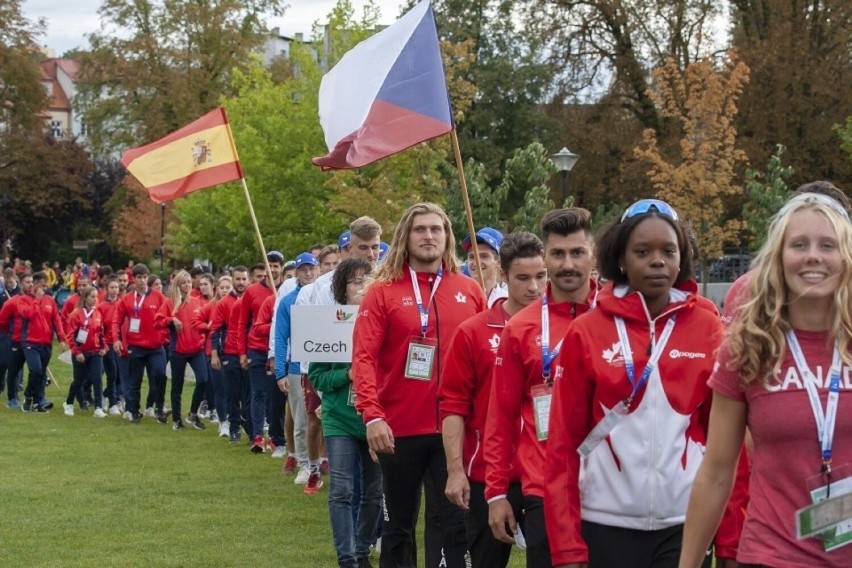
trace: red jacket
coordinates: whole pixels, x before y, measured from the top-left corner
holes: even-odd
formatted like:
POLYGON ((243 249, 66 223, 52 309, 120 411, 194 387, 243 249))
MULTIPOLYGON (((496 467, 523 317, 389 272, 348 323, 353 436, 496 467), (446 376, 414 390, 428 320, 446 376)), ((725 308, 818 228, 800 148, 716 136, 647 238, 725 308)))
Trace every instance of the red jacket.
POLYGON ((136 317, 140 318, 140 327, 138 332, 133 332, 127 327, 122 341, 124 347, 135 346, 144 349, 155 349, 164 346, 164 334, 169 322, 157 315, 167 299, 159 291, 149 288, 141 302, 140 307, 137 314, 135 307, 141 296, 134 290, 127 293, 118 303, 113 324, 112 337, 118 337, 119 331, 125 323, 136 317))
POLYGON ((239 315, 239 311, 234 309, 240 298, 234 290, 229 295, 219 300, 214 306, 212 320, 210 326, 210 333, 212 340, 212 346, 220 357, 225 354, 233 355, 237 355, 238 351, 236 341, 236 328, 238 325, 239 315), (233 343, 228 351, 227 339, 231 334, 232 326, 231 321, 232 313, 237 317, 233 325, 233 343))
MULTIPOLYGON (((588 551, 580 531, 580 520, 634 530, 659 530, 683 523, 693 479, 703 457, 712 393, 706 383, 711 373, 723 331, 718 316, 698 301, 696 284, 690 280, 671 292, 669 306, 653 320, 649 320, 642 296, 637 291, 625 295, 626 287, 607 286, 600 294, 598 309, 571 325, 558 361, 551 410, 546 473, 545 512, 553 564, 588 562, 588 551), (627 414, 604 441, 584 460, 583 479, 578 483, 581 467, 577 449, 605 413, 630 395, 633 388, 626 375, 622 346, 615 323, 615 317, 623 318, 634 361, 637 381, 649 360, 648 346, 659 341, 666 323, 675 316, 675 325, 657 366, 643 389, 637 394, 627 414)), ((732 558, 738 544, 739 520, 727 514, 716 540, 718 556, 732 558)))
MULTIPOLYGON (((517 313, 506 326, 501 337, 489 400, 489 412, 486 420, 484 454, 486 465, 486 501, 506 495, 511 481, 513 463, 519 463, 523 495, 544 497, 546 441, 538 441, 531 395, 532 387, 544 384, 541 343, 542 329, 542 301, 536 301, 517 313)), ((597 295, 596 285, 592 280, 592 290, 586 303, 565 302, 548 304, 550 319, 550 349, 555 349, 573 320, 589 310, 597 295)), ((546 292, 550 300, 550 285, 546 292)))
MULTIPOLYGON (((275 296, 275 291, 267 285, 266 280, 262 280, 247 287, 243 295, 240 307, 240 313, 239 324, 237 330, 238 355, 246 355, 249 348, 248 340, 249 332, 264 300, 270 296, 275 296)), ((268 342, 267 345, 260 347, 260 351, 267 352, 268 348, 268 342)))
POLYGON ((97 308, 101 313, 102 319, 105 327, 104 331, 106 344, 110 346, 120 337, 113 335, 113 325, 116 315, 117 306, 120 301, 120 297, 113 301, 109 301, 105 295, 103 300, 99 301, 97 308))
POLYGON ((212 351, 212 337, 210 331, 212 316, 216 303, 202 296, 198 300, 201 306, 200 310, 192 319, 192 326, 204 337, 205 345, 204 349, 205 355, 210 356, 212 351))
POLYGON ((173 347, 176 354, 189 356, 198 354, 204 349, 205 339, 204 334, 199 332, 197 328, 193 326, 193 320, 198 317, 202 307, 198 299, 190 299, 182 304, 175 312, 171 299, 167 297, 160 311, 159 316, 167 326, 171 326, 171 332, 174 336, 173 347), (181 332, 177 332, 173 325, 173 318, 177 318, 182 324, 181 332))
POLYGON ((269 340, 273 311, 276 298, 276 294, 270 294, 264 299, 258 312, 253 322, 248 338, 248 349, 262 352, 266 354, 269 348, 269 340))
POLYGON ((19 343, 21 339, 22 323, 22 319, 17 316, 17 303, 23 294, 13 296, 5 302, 0 310, 0 332, 10 334, 13 342, 19 343))
POLYGON ((109 329, 109 325, 105 320, 102 312, 96 307, 87 321, 86 315, 82 308, 74 311, 69 315, 67 328, 70 348, 73 355, 95 353, 106 349, 105 332, 109 329), (82 344, 77 342, 78 334, 81 329, 88 331, 86 339, 82 344))
POLYGON ((67 343, 65 331, 55 302, 51 296, 45 295, 38 299, 29 294, 22 294, 16 305, 17 313, 22 320, 20 342, 38 345, 52 345, 54 331, 60 342, 67 343))
MULTIPOLYGON (((439 391, 439 405, 441 422, 447 415, 459 415, 465 422, 463 461, 467 476, 470 480, 481 483, 485 482, 485 462, 483 456, 483 439, 496 355, 499 346, 501 334, 507 322, 507 315, 503 308, 506 298, 499 298, 488 310, 475 315, 460 325, 452 341, 439 391)), ((513 482, 520 481, 519 473, 514 468, 509 478, 513 482)))
POLYGON ((70 316, 79 303, 81 298, 80 294, 79 292, 69 296, 66 300, 61 310, 61 317, 63 324, 68 329, 70 321, 70 316))
MULTIPOLYGON (((385 419, 396 437, 441 433, 437 395, 442 379, 452 337, 457 327, 464 321, 485 309, 486 302, 482 291, 474 280, 460 274, 445 274, 432 299, 426 336, 437 343, 437 355, 432 367, 432 379, 427 381, 404 378, 410 340, 421 335, 421 323, 407 264, 401 279, 388 283, 375 283, 368 289, 355 324, 353 339, 353 373, 357 397, 356 408, 362 414, 365 424, 377 419, 385 419)), ((417 280, 424 303, 429 302, 431 282, 436 274, 418 273, 417 280)))

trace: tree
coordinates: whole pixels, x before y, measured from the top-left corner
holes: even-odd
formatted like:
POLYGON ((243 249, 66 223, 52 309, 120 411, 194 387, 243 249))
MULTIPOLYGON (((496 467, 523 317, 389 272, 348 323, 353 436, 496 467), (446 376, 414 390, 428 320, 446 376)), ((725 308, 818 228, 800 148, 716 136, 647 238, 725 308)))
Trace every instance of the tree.
POLYGON ((47 105, 47 96, 41 82, 40 70, 38 65, 41 55, 35 39, 45 28, 45 21, 33 22, 24 16, 20 0, 0 0, 0 125, 5 125, 4 134, 11 130, 22 129, 32 132, 39 131, 43 123, 40 114, 47 105))
POLYGON ((99 11, 103 29, 88 36, 92 49, 83 59, 78 98, 89 133, 90 142, 99 154, 108 154, 118 149, 154 140, 190 122, 217 106, 220 97, 230 93, 232 69, 245 69, 251 52, 262 43, 265 32, 263 16, 281 14, 283 0, 210 0, 205 2, 148 0, 105 0, 99 11))
POLYGON ((849 53, 852 34, 852 4, 846 0, 816 0, 804 2, 785 0, 733 0, 732 5, 733 44, 751 71, 749 84, 744 90, 740 103, 741 114, 737 126, 742 146, 752 163, 767 163, 779 143, 790 150, 788 158, 794 170, 794 185, 817 179, 846 180, 852 178, 852 164, 840 146, 832 125, 843 121, 852 114, 852 58, 849 53))
POLYGON ((837 124, 833 127, 835 131, 841 139, 841 147, 849 156, 852 160, 852 116, 848 116, 844 124, 837 124))
MULTIPOLYGON (((477 162, 472 158, 468 158, 464 168, 465 178, 476 230, 486 226, 500 229, 502 224, 500 216, 500 208, 506 196, 508 188, 500 183, 494 190, 489 186, 484 164, 477 162)), ((446 201, 446 211, 458 236, 469 233, 460 182, 457 177, 448 186, 446 201)), ((456 170, 447 163, 448 175, 456 174, 456 170)))
POLYGON ((506 162, 506 170, 501 185, 506 193, 516 192, 525 196, 523 205, 513 212, 512 220, 514 224, 513 230, 525 230, 538 233, 539 223, 544 213, 554 208, 554 203, 549 197, 549 190, 546 184, 556 170, 555 166, 550 159, 547 150, 539 143, 533 143, 525 148, 517 148, 512 157, 506 162))
POLYGON ((726 201, 741 195, 743 189, 736 184, 738 168, 745 163, 745 155, 736 145, 736 130, 733 122, 737 113, 737 101, 748 78, 748 67, 738 59, 734 51, 717 62, 709 58, 690 64, 683 73, 673 60, 653 71, 654 83, 649 94, 658 106, 661 115, 677 120, 683 134, 679 144, 678 156, 670 158, 662 154, 654 131, 649 129, 644 132, 643 144, 635 150, 636 155, 647 161, 650 167, 647 174, 655 189, 658 197, 667 201, 692 225, 704 258, 721 257, 724 243, 738 242, 741 224, 726 205, 726 201))
POLYGON ((778 144, 766 167, 765 173, 750 169, 746 169, 746 186, 747 200, 743 208, 743 215, 750 238, 749 243, 749 249, 756 252, 762 245, 765 239, 770 221, 775 214, 789 198, 789 188, 786 181, 793 175, 793 167, 782 165, 782 155, 785 150, 784 145, 778 144))

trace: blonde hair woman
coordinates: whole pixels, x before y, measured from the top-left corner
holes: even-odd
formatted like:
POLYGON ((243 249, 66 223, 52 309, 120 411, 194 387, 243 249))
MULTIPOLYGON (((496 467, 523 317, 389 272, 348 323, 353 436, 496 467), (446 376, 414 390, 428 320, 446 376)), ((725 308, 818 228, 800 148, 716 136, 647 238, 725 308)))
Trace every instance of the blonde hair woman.
POLYGON ((816 538, 796 539, 795 512, 826 496, 836 496, 852 483, 852 398, 839 388, 844 383, 847 392, 852 356, 849 345, 852 334, 852 234, 848 213, 835 201, 822 195, 808 193, 793 197, 770 224, 767 240, 754 261, 754 275, 749 284, 748 297, 717 359, 716 369, 709 382, 714 391, 706 455, 694 483, 687 515, 681 567, 699 566, 729 493, 746 426, 754 439, 751 497, 736 559, 742 564, 775 567, 852 567, 852 546, 835 547, 841 534, 833 530, 816 538))

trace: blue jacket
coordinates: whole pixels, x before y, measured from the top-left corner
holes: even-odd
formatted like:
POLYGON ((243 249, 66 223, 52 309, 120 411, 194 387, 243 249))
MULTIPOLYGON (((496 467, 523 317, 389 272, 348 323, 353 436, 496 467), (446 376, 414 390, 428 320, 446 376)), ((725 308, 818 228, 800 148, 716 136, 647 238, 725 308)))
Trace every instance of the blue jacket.
POLYGON ((295 289, 280 300, 276 313, 276 320, 274 332, 274 343, 275 377, 279 378, 289 374, 300 375, 300 363, 290 360, 291 309, 302 287, 298 284, 295 289))

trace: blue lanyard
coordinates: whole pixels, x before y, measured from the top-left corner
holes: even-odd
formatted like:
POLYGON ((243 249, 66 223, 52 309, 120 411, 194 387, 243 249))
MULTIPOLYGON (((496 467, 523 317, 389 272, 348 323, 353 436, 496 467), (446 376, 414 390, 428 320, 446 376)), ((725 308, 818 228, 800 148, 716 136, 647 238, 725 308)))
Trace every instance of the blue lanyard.
MULTIPOLYGON (((638 381, 636 380, 635 375, 634 363, 624 320, 616 316, 615 321, 624 360, 627 377, 633 388, 630 396, 626 399, 625 403, 628 408, 639 392, 643 389, 657 365, 664 349, 670 337, 674 327, 677 315, 673 315, 667 322, 659 340, 654 347, 649 359, 638 381)), ((654 326, 653 320, 649 325, 654 326)))
POLYGON ((549 382, 552 364, 554 360, 560 352, 564 339, 560 340, 553 350, 550 350, 550 331, 549 308, 547 295, 545 292, 541 298, 541 322, 542 334, 541 338, 542 358, 542 375, 546 382, 549 382))
POLYGON ((140 298, 138 292, 134 290, 134 316, 138 318, 141 307, 145 299, 150 292, 150 287, 140 298))
POLYGON ((419 288, 416 272, 409 265, 410 274, 421 323, 421 337, 425 337, 428 329, 429 311, 432 302, 443 277, 443 267, 439 268, 435 282, 431 290, 430 299, 428 304, 424 304, 422 298, 419 288))

